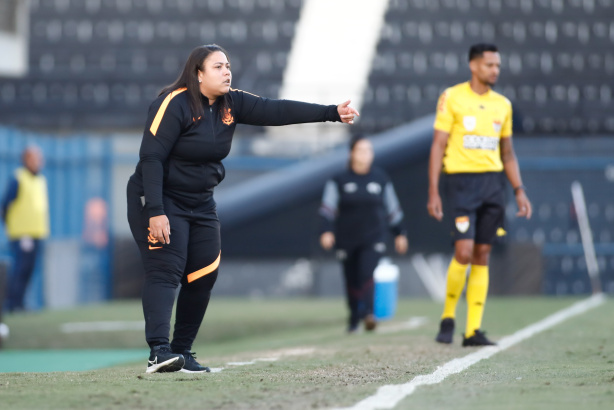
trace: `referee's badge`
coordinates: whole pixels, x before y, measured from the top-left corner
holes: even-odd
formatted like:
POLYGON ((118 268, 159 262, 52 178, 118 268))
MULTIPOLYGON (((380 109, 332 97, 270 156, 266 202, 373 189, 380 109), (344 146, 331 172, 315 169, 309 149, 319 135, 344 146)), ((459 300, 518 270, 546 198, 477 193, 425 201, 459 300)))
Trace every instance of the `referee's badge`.
POLYGON ((476 128, 477 121, 475 116, 464 116, 463 118, 463 122, 464 128, 468 131, 472 131, 476 128))
POLYGON ((455 219, 455 223, 457 230, 461 233, 466 233, 469 228, 470 224, 470 221, 468 216, 460 216, 455 219))

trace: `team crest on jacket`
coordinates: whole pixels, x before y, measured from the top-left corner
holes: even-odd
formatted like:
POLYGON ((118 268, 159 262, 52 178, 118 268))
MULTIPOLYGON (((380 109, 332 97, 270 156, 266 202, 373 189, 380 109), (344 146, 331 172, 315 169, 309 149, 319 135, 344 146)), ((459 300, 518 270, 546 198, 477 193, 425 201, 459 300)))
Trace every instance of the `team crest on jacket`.
POLYGON ((493 128, 496 133, 499 133, 501 131, 501 127, 502 125, 500 121, 494 121, 493 124, 493 128))
POLYGON ((470 224, 470 221, 468 216, 460 216, 455 219, 455 223, 457 230, 461 233, 466 233, 469 228, 470 224))
POLYGON ((376 195, 380 193, 381 191, 381 186, 379 183, 375 182, 371 182, 367 184, 366 188, 369 193, 376 195))
POLYGON ((468 131, 472 131, 476 128, 477 121, 475 116, 464 116, 463 119, 463 124, 464 128, 468 131))
POLYGON ((229 108, 227 108, 224 113, 223 118, 222 116, 222 121, 225 125, 229 126, 234 122, 234 118, 231 114, 231 109, 229 108))
POLYGON ((353 193, 357 191, 358 187, 356 183, 354 182, 349 182, 344 185, 344 191, 347 193, 353 193))

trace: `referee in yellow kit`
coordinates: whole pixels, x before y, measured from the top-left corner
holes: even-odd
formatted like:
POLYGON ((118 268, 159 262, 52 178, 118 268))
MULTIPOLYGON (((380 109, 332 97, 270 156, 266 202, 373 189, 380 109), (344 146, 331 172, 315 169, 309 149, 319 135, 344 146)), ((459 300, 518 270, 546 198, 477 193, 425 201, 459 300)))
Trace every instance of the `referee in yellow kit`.
POLYGON ((476 44, 469 49, 469 65, 471 72, 471 80, 448 88, 439 98, 429 165, 429 191, 427 208, 430 215, 439 221, 443 219, 442 201, 439 192, 439 181, 441 172, 446 173, 445 184, 451 212, 452 230, 455 252, 447 273, 446 299, 436 342, 452 344, 455 325, 456 306, 466 282, 467 268, 471 264, 466 295, 468 307, 466 328, 462 346, 494 345, 480 328, 487 294, 489 278, 488 265, 493 242, 498 234, 503 232, 505 205, 505 185, 503 170, 512 186, 519 211, 516 216, 531 218, 532 208, 521 179, 518 163, 512 145, 512 107, 508 99, 492 90, 500 72, 501 59, 497 47, 490 44, 476 44))

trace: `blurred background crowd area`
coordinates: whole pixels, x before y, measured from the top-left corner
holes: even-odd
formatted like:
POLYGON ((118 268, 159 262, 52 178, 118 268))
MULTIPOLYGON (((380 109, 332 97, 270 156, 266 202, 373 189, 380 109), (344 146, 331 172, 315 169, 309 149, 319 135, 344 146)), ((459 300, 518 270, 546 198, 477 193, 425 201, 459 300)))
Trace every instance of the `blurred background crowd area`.
MULTIPOLYGON (((394 259, 401 269, 400 292, 409 296, 433 296, 428 275, 443 276, 452 249, 446 227, 428 218, 426 210, 428 152, 436 100, 445 88, 468 79, 467 52, 471 43, 494 42, 502 53, 502 73, 496 89, 513 102, 515 146, 535 215, 530 221, 516 220, 513 199, 510 194, 506 236, 494 254, 493 293, 576 294, 591 292, 570 185, 577 179, 583 186, 604 290, 614 292, 614 0, 0 0, 0 190, 2 194, 26 144, 39 144, 46 159, 44 171, 49 183, 51 234, 28 295, 29 308, 72 306, 76 304, 139 296, 143 270, 126 222, 125 185, 138 160, 138 149, 148 107, 163 86, 174 81, 193 46, 215 42, 228 50, 232 66, 233 87, 271 98, 287 98, 334 105, 350 97, 362 116, 352 128, 324 124, 276 129, 238 126, 230 156, 225 160, 227 178, 217 190, 223 242, 221 273, 215 292, 229 295, 272 296, 342 294, 341 279, 336 261, 317 246, 317 210, 324 180, 345 165, 350 134, 370 135, 376 147, 376 163, 390 173, 406 215, 411 255, 394 259)), ((0 233, 0 270, 7 271, 10 261, 6 236, 0 233)))

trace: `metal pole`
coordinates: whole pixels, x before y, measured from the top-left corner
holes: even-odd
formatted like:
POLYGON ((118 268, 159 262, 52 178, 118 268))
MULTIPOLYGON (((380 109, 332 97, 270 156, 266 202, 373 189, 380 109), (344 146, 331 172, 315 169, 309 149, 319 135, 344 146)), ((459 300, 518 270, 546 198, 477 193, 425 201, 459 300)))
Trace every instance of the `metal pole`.
POLYGON ((582 186, 578 181, 574 181, 571 186, 571 191, 574 204, 576 211, 581 237, 588 273, 591 281, 593 293, 596 294, 602 292, 599 274, 599 269, 592 237, 582 186))

